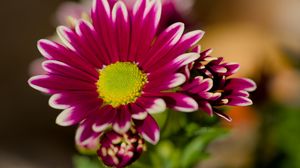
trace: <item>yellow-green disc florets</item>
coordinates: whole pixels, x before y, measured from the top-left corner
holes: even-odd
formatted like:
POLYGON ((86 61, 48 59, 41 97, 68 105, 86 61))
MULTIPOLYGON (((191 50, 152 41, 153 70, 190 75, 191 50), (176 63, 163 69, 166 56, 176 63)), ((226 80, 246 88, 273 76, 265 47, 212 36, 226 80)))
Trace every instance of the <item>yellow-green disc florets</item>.
POLYGON ((119 62, 112 64, 105 67, 99 71, 99 79, 97 83, 97 90, 101 99, 103 99, 105 103, 112 105, 113 107, 117 107, 121 105, 124 105, 135 102, 138 97, 141 96, 143 86, 147 83, 147 75, 140 70, 136 64, 128 62, 119 62))

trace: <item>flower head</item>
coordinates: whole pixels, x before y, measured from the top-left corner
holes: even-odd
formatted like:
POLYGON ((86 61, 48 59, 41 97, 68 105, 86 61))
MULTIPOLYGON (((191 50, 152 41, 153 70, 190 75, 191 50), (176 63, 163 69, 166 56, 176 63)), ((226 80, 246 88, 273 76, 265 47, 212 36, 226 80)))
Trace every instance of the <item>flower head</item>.
POLYGON ((99 136, 109 128, 121 135, 127 132, 134 124, 139 134, 150 143, 156 144, 159 139, 159 127, 150 114, 164 112, 167 106, 182 111, 195 111, 199 105, 190 97, 184 94, 170 92, 186 81, 186 77, 177 71, 200 57, 199 53, 188 51, 191 47, 198 43, 203 34, 202 30, 184 33, 184 23, 174 23, 159 34, 158 30, 162 8, 160 0, 139 0, 135 2, 133 7, 130 11, 123 1, 116 2, 112 7, 107 0, 95 0, 91 12, 91 21, 81 20, 75 22, 75 27, 60 26, 57 30, 63 44, 48 40, 39 40, 38 45, 39 50, 46 59, 43 63, 43 67, 48 74, 32 77, 28 82, 34 88, 45 93, 52 95, 49 101, 51 107, 64 110, 56 119, 57 124, 64 126, 79 124, 76 135, 76 142, 79 147, 93 147, 99 136), (171 101, 171 105, 165 103, 171 101))
POLYGON ((234 63, 230 63, 224 62, 223 57, 216 58, 210 56, 211 49, 201 52, 199 45, 192 50, 201 54, 200 58, 193 63, 186 66, 182 70, 189 80, 181 87, 181 91, 189 95, 195 99, 199 105, 199 109, 204 111, 211 116, 215 114, 226 119, 230 121, 232 119, 217 108, 225 105, 234 106, 248 106, 252 104, 252 102, 249 98, 249 92, 256 90, 256 84, 252 80, 245 78, 230 78, 230 76, 236 73, 239 68, 239 64, 234 63))
POLYGON ((126 133, 121 135, 113 131, 106 132, 101 138, 100 143, 101 146, 97 152, 98 156, 102 159, 103 163, 108 166, 119 168, 125 167, 129 165, 138 159, 146 148, 145 143, 141 136, 139 136, 135 130, 131 129, 126 133))

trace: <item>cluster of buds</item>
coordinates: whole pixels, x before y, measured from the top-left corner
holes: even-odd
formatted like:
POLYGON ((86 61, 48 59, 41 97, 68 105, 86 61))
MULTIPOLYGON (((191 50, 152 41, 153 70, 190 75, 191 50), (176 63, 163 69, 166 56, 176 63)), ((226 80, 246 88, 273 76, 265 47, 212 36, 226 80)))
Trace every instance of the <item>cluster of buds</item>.
POLYGON ((245 78, 230 78, 230 76, 236 73, 239 68, 239 64, 234 63, 230 63, 224 62, 223 58, 221 57, 218 58, 210 56, 211 49, 206 50, 202 52, 199 45, 192 50, 200 54, 200 58, 193 63, 188 65, 182 70, 186 76, 189 80, 181 87, 181 91, 190 96, 198 103, 199 109, 207 113, 211 116, 215 114, 231 122, 231 118, 225 114, 219 108, 225 105, 230 106, 247 106, 252 104, 252 102, 249 98, 249 92, 253 91, 257 88, 255 82, 249 79, 245 78))
POLYGON ((102 160, 105 165, 112 167, 121 168, 129 165, 137 160, 141 155, 146 148, 145 142, 144 140, 137 132, 134 128, 131 128, 128 132, 122 135, 115 132, 111 130, 111 131, 107 132, 101 136, 100 141, 100 147, 97 152, 98 155, 102 160))

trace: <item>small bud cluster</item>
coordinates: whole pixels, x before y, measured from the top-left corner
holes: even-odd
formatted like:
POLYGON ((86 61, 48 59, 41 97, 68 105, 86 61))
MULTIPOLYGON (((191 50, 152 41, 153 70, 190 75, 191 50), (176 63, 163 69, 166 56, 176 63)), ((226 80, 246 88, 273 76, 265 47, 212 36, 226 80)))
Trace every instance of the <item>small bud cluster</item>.
POLYGON ((101 138, 100 141, 100 145, 101 145, 98 151, 97 150, 98 155, 102 160, 105 165, 118 168, 121 168, 129 165, 138 159, 141 155, 145 149, 145 143, 144 141, 138 133, 132 128, 133 129, 129 130, 126 134, 121 135, 113 131, 106 132, 101 138))
POLYGON ((230 76, 236 73, 239 68, 239 64, 233 63, 228 63, 223 61, 225 60, 221 57, 218 58, 210 56, 211 49, 201 52, 199 46, 194 49, 194 51, 200 53, 200 58, 193 63, 188 65, 182 70, 183 72, 189 80, 181 87, 181 91, 189 95, 195 99, 199 106, 199 109, 206 112, 211 116, 215 114, 225 119, 230 121, 232 119, 225 114, 218 108, 224 105, 233 106, 247 106, 253 104, 249 96, 249 92, 256 90, 256 84, 252 80, 245 78, 230 78, 230 76))

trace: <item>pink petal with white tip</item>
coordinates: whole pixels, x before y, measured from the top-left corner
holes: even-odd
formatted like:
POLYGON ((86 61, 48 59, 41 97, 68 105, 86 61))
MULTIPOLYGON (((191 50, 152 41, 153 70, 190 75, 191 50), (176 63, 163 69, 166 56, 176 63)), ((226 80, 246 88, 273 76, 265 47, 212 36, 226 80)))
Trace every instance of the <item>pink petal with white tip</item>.
POLYGON ((137 131, 142 134, 143 138, 150 143, 155 145, 156 144, 157 144, 160 138, 160 132, 159 127, 155 120, 154 119, 151 115, 148 115, 145 120, 136 120, 135 122, 137 131))
POLYGON ((130 128, 131 126, 131 115, 129 111, 126 107, 121 107, 117 109, 116 115, 113 122, 113 130, 120 134, 126 133, 130 128))
POLYGON ((198 108, 198 103, 192 98, 183 94, 179 93, 161 93, 161 95, 160 95, 166 102, 169 107, 182 112, 193 112, 197 110, 198 108))

